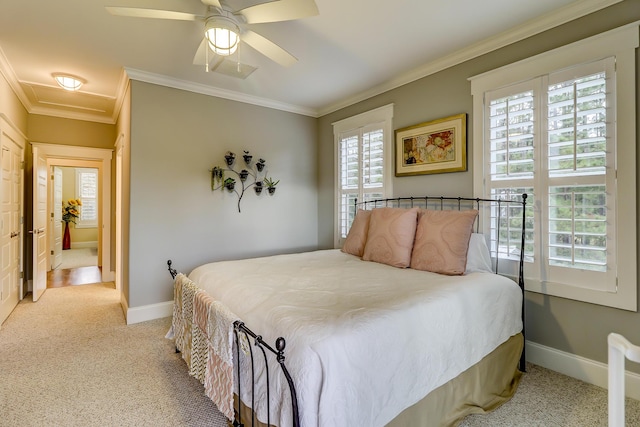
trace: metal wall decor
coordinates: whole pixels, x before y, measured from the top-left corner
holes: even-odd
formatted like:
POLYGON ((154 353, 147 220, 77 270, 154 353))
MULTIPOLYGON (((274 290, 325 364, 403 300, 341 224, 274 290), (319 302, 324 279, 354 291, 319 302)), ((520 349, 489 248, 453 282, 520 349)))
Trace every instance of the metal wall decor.
POLYGON ((266 176, 266 161, 261 158, 254 163, 253 157, 248 151, 244 151, 242 157, 244 164, 244 168, 239 171, 236 170, 236 154, 228 150, 224 157, 226 167, 214 166, 211 170, 211 185, 212 191, 225 189, 230 192, 235 192, 238 196, 238 211, 241 212, 241 201, 246 191, 252 186, 256 194, 260 195, 265 187, 270 195, 274 194, 279 180, 275 181, 271 178, 266 176))

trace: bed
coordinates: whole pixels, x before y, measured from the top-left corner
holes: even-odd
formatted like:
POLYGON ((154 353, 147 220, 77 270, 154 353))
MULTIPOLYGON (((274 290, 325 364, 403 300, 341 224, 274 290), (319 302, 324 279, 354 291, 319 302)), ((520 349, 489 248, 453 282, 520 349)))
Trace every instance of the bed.
POLYGON ((418 198, 389 199, 359 205, 344 248, 232 261, 216 262, 197 267, 187 277, 172 270, 175 291, 174 314, 171 333, 192 374, 202 381, 206 393, 235 425, 316 426, 363 425, 371 426, 456 425, 466 414, 491 410, 510 398, 524 369, 522 249, 517 260, 517 281, 496 273, 499 248, 513 249, 499 242, 501 217, 517 211, 524 220, 526 196, 518 202, 483 199, 443 198, 418 198), (493 256, 482 230, 496 237, 491 241, 493 256), (478 219, 478 213, 486 213, 487 220, 478 219), (425 207, 415 207, 423 199, 425 207))

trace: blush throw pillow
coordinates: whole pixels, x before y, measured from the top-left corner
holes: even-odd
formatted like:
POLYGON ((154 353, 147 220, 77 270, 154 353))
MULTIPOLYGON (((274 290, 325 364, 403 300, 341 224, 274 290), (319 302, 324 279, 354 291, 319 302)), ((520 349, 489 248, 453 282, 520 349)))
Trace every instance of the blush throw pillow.
POLYGON ((362 259, 368 261, 378 262, 401 268, 405 268, 410 265, 411 255, 417 223, 418 208, 407 209, 395 208, 379 208, 372 210, 367 238, 362 259))
POLYGON ((341 250, 344 252, 360 257, 362 257, 368 234, 371 211, 359 209, 355 217, 341 250))
POLYGON ((423 210, 418 222, 414 246, 411 258, 410 266, 414 269, 449 275, 461 275, 465 272, 469 242, 473 229, 473 225, 478 214, 477 210, 458 211, 450 210, 441 211, 433 210, 423 210))

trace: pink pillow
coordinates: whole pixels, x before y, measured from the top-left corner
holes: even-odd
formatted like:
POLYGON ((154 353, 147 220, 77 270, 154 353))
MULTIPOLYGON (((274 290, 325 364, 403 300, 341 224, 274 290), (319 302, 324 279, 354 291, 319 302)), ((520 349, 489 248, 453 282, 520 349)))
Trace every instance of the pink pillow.
POLYGON ((477 210, 456 211, 452 210, 439 211, 435 210, 423 210, 418 222, 413 250, 410 264, 411 268, 449 275, 461 275, 465 272, 469 242, 473 229, 473 225, 478 214, 477 210))
POLYGON ((343 252, 361 257, 363 254, 369 228, 371 212, 370 210, 365 210, 359 209, 355 217, 351 227, 342 248, 343 252))
POLYGON ((362 260, 382 263, 397 267, 404 268, 409 267, 417 222, 418 208, 407 209, 395 208, 380 208, 372 210, 367 239, 362 260))

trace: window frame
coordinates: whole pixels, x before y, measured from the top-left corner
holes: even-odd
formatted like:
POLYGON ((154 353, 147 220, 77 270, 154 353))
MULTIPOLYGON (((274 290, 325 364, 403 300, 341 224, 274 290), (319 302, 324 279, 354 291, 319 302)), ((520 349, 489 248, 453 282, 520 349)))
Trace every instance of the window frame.
MULTIPOLYGON (((480 198, 491 188, 484 179, 487 172, 485 158, 485 93, 534 79, 544 75, 558 72, 571 67, 614 57, 616 78, 615 89, 615 115, 616 124, 614 132, 616 140, 616 193, 613 197, 616 205, 616 228, 612 241, 616 245, 617 263, 617 280, 613 289, 605 290, 588 289, 549 281, 541 274, 543 270, 530 264, 525 264, 525 290, 633 311, 637 311, 636 192, 636 92, 635 75, 636 49, 639 45, 638 24, 636 23, 600 34, 470 78, 473 99, 474 173, 474 194, 480 198)), ((537 216, 543 213, 547 203, 530 199, 537 216)), ((536 255, 544 253, 539 241, 535 241, 536 255)))
MULTIPOLYGON (((334 182, 334 248, 340 248, 345 241, 341 234, 341 223, 342 193, 340 178, 340 166, 341 158, 340 147, 341 135, 354 134, 359 134, 359 139, 365 129, 369 129, 373 124, 380 123, 383 131, 383 184, 379 191, 386 197, 392 193, 393 161, 393 110, 394 104, 390 104, 332 123, 334 134, 334 165, 335 169, 334 182)), ((363 191, 363 181, 359 181, 358 194, 361 195, 363 191)), ((363 144, 360 139, 358 145, 363 144)))
POLYGON ((80 193, 81 185, 81 173, 92 173, 95 175, 96 185, 95 193, 96 193, 95 199, 96 209, 95 207, 96 217, 94 220, 82 220, 82 213, 76 221, 75 228, 98 228, 99 202, 99 172, 98 168, 75 168, 75 187, 76 199, 81 200, 84 206, 86 198, 82 197, 80 193))

